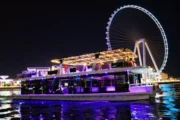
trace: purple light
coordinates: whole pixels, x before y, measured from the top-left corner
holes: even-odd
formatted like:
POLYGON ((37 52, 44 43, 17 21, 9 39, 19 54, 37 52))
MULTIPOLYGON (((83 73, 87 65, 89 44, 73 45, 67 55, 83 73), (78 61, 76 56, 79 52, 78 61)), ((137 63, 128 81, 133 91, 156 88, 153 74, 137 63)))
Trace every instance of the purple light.
POLYGON ((130 92, 151 92, 152 94, 153 88, 152 86, 134 86, 136 87, 131 87, 129 88, 130 92))
POLYGON ((84 92, 84 88, 76 88, 76 90, 79 94, 81 92, 79 91, 84 92))
POLYGON ((85 75, 88 76, 88 74, 85 75))
POLYGON ((56 79, 56 77, 53 78, 56 79))
POLYGON ((107 86, 106 89, 106 91, 115 91, 115 86, 107 86))
POLYGON ((97 87, 92 87, 91 91, 92 89, 92 92, 99 92, 99 88, 97 87))
POLYGON ((108 74, 106 71, 105 74, 108 74))

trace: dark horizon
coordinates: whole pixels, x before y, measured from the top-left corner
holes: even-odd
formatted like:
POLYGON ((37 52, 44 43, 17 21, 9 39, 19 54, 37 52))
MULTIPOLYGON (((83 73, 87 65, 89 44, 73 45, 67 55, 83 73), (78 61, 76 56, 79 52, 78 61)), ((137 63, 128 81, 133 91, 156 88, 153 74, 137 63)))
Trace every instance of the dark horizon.
POLYGON ((0 24, 1 22, 0 33, 1 45, 0 52, 1 56, 0 63, 0 75, 9 75, 11 78, 17 76, 15 75, 19 73, 24 70, 28 67, 44 67, 52 65, 50 62, 51 59, 63 57, 107 50, 105 35, 107 23, 109 18, 113 12, 115 10, 123 5, 132 4, 141 6, 148 10, 155 15, 162 25, 166 33, 168 41, 169 47, 169 52, 168 61, 164 71, 170 75, 168 76, 178 77, 180 76, 178 72, 178 67, 180 67, 180 62, 177 60, 180 59, 180 54, 178 53, 179 43, 178 38, 178 34, 180 26, 179 21, 179 10, 178 3, 168 2, 165 1, 157 4, 157 1, 143 1, 135 2, 131 0, 127 0, 125 1, 108 1, 92 2, 94 1, 76 3, 48 2, 44 1, 40 3, 22 3, 7 3, 1 4, 1 17, 0 24))

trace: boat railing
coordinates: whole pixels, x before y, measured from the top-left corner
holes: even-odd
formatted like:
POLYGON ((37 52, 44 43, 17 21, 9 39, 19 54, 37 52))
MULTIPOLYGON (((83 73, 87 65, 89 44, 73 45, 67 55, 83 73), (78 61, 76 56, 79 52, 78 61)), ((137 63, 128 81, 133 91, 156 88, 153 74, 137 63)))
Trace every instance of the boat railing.
POLYGON ((129 87, 140 86, 145 86, 154 85, 151 83, 136 83, 134 84, 129 84, 129 87))

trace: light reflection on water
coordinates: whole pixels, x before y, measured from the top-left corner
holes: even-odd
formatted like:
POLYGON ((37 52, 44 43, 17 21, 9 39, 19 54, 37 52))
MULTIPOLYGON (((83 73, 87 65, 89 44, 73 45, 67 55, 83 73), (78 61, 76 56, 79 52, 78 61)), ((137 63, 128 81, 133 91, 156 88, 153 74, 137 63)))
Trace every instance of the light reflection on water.
POLYGON ((180 119, 180 99, 179 91, 180 93, 179 84, 165 84, 159 86, 161 90, 160 95, 156 99, 151 101, 129 102, 108 102, 104 101, 100 102, 74 102, 52 101, 29 100, 24 101, 22 100, 16 101, 12 101, 11 98, 0 98, 0 120, 6 119, 10 119, 18 118, 22 120, 132 120, 156 120, 165 119, 176 120, 180 119), (156 101, 155 103, 152 101, 156 101))
POLYGON ((21 93, 19 89, 14 89, 10 90, 4 89, 6 90, 0 91, 0 96, 7 96, 16 95, 20 95, 20 93, 21 93))
POLYGON ((172 120, 180 119, 180 96, 179 94, 180 90, 179 88, 180 84, 163 84, 158 86, 160 87, 160 88, 162 92, 162 97, 158 98, 160 102, 161 103, 156 103, 159 107, 159 111, 163 117, 168 118, 172 120))

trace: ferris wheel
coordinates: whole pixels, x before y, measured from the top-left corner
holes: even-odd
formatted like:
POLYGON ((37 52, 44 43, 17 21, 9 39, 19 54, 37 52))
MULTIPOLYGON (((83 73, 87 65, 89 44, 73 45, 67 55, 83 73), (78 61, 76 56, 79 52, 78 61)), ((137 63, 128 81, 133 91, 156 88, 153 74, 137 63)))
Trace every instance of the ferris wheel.
POLYGON ((168 44, 166 35, 162 26, 155 16, 150 12, 144 8, 134 5, 127 5, 122 7, 121 7, 115 11, 114 12, 109 19, 108 26, 105 28, 107 28, 106 35, 108 50, 116 49, 121 48, 128 48, 134 51, 134 53, 138 52, 138 57, 139 57, 138 61, 140 66, 152 66, 155 68, 156 72, 162 72, 166 64, 168 56, 168 44))

